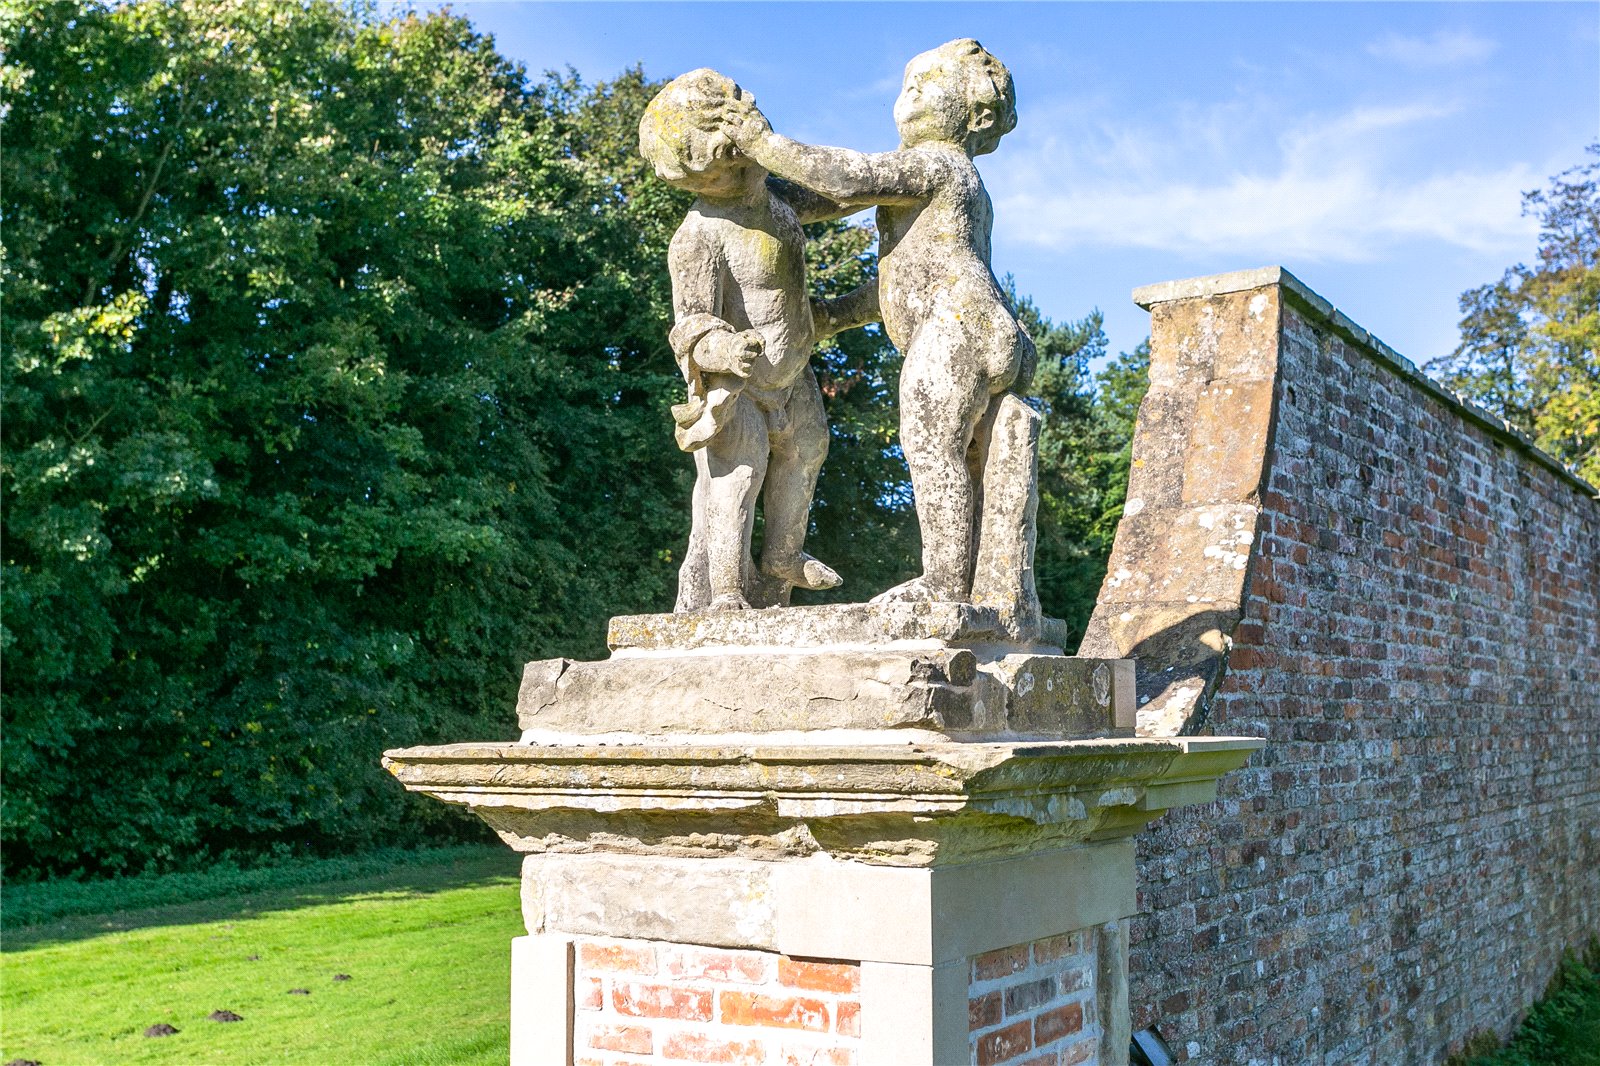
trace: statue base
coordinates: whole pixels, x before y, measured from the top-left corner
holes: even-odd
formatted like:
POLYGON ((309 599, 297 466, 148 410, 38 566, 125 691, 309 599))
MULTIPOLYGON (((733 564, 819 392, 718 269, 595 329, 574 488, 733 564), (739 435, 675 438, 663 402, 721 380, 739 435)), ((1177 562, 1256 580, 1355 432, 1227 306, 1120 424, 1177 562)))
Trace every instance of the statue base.
POLYGON ((574 741, 677 743, 709 737, 876 743, 1084 738, 1132 735, 1135 716, 1132 661, 1063 656, 1061 647, 1019 630, 1001 610, 967 603, 888 603, 617 617, 609 627, 610 659, 600 661, 544 660, 527 664, 517 707, 524 742, 557 745, 574 741))
POLYGON ((520 853, 525 936, 512 942, 512 1066, 703 1062, 1021 1066, 1036 1061, 1125 1066, 1129 1043, 1124 919, 1136 910, 1134 832, 1169 807, 1213 801, 1217 776, 1244 763, 1262 742, 1243 738, 1135 738, 1132 662, 1070 657, 987 606, 948 603, 851 605, 613 618, 606 661, 546 660, 528 664, 517 708, 522 742, 398 749, 384 763, 407 789, 468 808, 520 853))

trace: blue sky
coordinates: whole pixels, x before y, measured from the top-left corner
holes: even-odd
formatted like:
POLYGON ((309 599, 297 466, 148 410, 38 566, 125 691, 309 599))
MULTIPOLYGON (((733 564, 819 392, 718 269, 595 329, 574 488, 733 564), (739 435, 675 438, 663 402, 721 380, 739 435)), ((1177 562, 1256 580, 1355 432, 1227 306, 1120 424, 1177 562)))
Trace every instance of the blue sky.
POLYGON ((1019 96, 1019 127, 979 164, 996 206, 994 264, 1056 320, 1103 310, 1113 350, 1129 349, 1148 333, 1148 318, 1128 298, 1139 284, 1278 263, 1287 267, 1365 327, 1419 364, 1455 346, 1459 293, 1534 255, 1537 225, 1520 214, 1520 193, 1584 159, 1583 147, 1600 137, 1600 3, 1020 3, 456 3, 452 5, 533 72, 572 65, 587 81, 605 80, 635 62, 660 79, 700 66, 714 66, 752 91, 777 130, 800 140, 877 151, 896 146, 891 110, 904 63, 916 53, 955 37, 975 36, 1011 68, 1019 96))

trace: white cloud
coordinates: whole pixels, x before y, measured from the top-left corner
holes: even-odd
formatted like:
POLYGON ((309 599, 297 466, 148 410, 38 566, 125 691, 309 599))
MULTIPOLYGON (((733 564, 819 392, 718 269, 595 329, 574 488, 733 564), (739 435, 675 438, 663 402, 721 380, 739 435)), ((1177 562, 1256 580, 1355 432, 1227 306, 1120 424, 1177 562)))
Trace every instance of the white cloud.
POLYGON ((1390 33, 1368 44, 1367 52, 1374 57, 1412 67, 1441 67, 1485 59, 1497 49, 1496 42, 1476 35, 1467 30, 1448 31, 1441 30, 1428 37, 1416 37, 1390 33))
POLYGON ((1456 109, 1426 102, 1380 107, 1354 107, 1331 115, 1306 117, 1274 130, 1275 114, 1249 102, 1187 110, 1168 128, 1111 127, 1081 109, 1061 110, 1042 126, 1054 135, 1002 149, 985 168, 996 202, 996 221, 1008 239, 1066 250, 1076 248, 1145 248, 1186 255, 1225 254, 1275 261, 1370 261, 1401 242, 1428 239, 1469 251, 1517 254, 1528 246, 1535 226, 1521 215, 1521 190, 1535 186, 1540 176, 1524 164, 1478 169, 1438 165, 1423 152, 1422 164, 1401 162, 1408 148, 1433 125, 1456 114, 1456 109))

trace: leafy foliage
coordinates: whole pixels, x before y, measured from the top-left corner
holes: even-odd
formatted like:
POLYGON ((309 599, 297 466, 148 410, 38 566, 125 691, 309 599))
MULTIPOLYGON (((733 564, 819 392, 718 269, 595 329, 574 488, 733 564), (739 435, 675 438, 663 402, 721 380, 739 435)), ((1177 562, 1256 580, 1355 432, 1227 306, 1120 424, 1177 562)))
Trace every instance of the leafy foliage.
POLYGON ((237 849, 362 846, 435 828, 450 815, 437 803, 405 804, 374 762, 386 745, 506 735, 519 662, 557 651, 598 653, 606 614, 660 605, 674 570, 654 547, 682 539, 686 471, 662 459, 662 424, 677 376, 666 351, 665 240, 682 198, 642 176, 614 110, 641 107, 650 87, 637 72, 590 91, 567 79, 532 85, 461 20, 439 14, 380 23, 336 6, 195 3, 95 8, 43 2, 7 19, 5 304, 6 864, 13 871, 120 871, 237 849))
POLYGON ((1427 364, 1448 385, 1508 420, 1591 482, 1600 485, 1600 142, 1588 148, 1596 160, 1553 177, 1549 188, 1524 194, 1524 213, 1538 216, 1542 226, 1535 265, 1516 264, 1498 281, 1470 290, 1461 296, 1461 342, 1453 354, 1427 364))
MULTIPOLYGON (((373 10, 320 0, 284 5, 238 0, 72 5, 35 0, 0 13, 4 68, 3 447, 4 859, 7 876, 134 874, 237 856, 319 854, 482 832, 440 803, 406 798, 376 763, 385 747, 507 736, 520 664, 535 657, 601 655, 607 616, 671 606, 693 468, 671 444, 669 407, 683 387, 664 340, 671 315, 665 250, 688 199, 651 175, 634 146, 637 117, 656 88, 637 68, 592 88, 567 75, 531 80, 462 19, 442 12, 380 20, 373 10)), ((1097 316, 1058 328, 1024 302, 1046 354, 1038 401, 1048 414, 1040 566, 1047 610, 1086 618, 1119 506, 1139 356, 1123 357, 1091 396, 1085 365, 1105 348, 1097 316)), ((840 335, 817 358, 834 434, 809 546, 847 577, 837 596, 858 600, 909 575, 918 560, 916 525, 894 420, 899 356, 877 329, 840 335)), ((811 227, 812 279, 823 294, 841 294, 875 273, 870 229, 839 223, 811 227)))
POLYGON ((1488 1043, 1487 1049, 1472 1049, 1450 1062, 1452 1066, 1600 1066, 1600 940, 1591 941, 1582 957, 1571 951, 1566 952, 1542 999, 1536 1004, 1504 1049, 1492 1037, 1475 1043, 1488 1043))

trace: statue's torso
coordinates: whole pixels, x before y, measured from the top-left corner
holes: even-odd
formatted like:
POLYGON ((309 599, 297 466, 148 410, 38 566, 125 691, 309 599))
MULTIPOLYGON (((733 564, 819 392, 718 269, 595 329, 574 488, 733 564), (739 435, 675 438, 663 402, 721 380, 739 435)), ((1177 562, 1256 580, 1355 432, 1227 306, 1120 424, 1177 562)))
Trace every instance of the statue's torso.
POLYGON ((803 231, 791 207, 771 195, 765 208, 743 206, 721 210, 699 203, 689 217, 702 227, 706 239, 723 253, 716 314, 738 330, 753 329, 762 334, 766 346, 751 371, 750 384, 763 391, 790 387, 806 367, 814 337, 814 327, 805 276, 803 231))
POLYGON ((877 217, 880 236, 879 285, 884 324, 892 342, 904 351, 919 323, 937 313, 960 314, 963 307, 987 307, 998 301, 1004 303, 990 266, 992 204, 975 167, 963 154, 953 151, 940 153, 944 179, 928 203, 879 207, 877 217))

